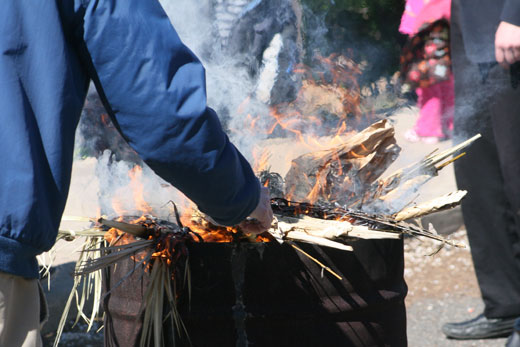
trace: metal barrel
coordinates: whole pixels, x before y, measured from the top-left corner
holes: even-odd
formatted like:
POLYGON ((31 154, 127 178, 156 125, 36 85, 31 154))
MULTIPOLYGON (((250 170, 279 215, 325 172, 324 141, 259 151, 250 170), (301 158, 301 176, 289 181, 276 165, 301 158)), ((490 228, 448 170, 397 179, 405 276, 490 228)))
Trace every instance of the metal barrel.
MULTIPOLYGON (((273 243, 243 243, 235 244, 215 243, 189 244, 189 258, 191 277, 191 302, 185 292, 179 298, 179 307, 193 346, 406 346, 406 318, 404 300, 407 290, 403 277, 403 249, 401 240, 358 240, 354 245, 355 252, 347 252, 305 244, 298 244, 302 249, 328 266, 341 276, 342 280, 322 271, 321 267, 288 245, 273 243)), ((105 346, 139 346, 142 318, 140 311, 148 279, 141 271, 137 271, 105 297, 105 346)), ((107 272, 105 278, 105 287, 109 291, 134 265, 132 260, 126 260, 107 272)), ((166 322, 164 332, 165 346, 173 345, 170 324, 166 322)), ((189 345, 186 339, 176 337, 176 346, 189 345)))

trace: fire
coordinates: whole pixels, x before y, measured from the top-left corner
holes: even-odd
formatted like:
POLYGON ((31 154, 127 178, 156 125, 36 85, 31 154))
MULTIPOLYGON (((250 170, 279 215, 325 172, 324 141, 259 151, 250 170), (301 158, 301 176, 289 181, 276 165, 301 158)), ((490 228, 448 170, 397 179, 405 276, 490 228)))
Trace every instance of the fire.
MULTIPOLYGON (((365 121, 370 121, 371 114, 364 114, 361 105, 361 89, 357 81, 361 73, 361 66, 345 56, 333 54, 327 57, 315 56, 316 66, 312 68, 302 65, 298 66, 297 70, 304 78, 296 100, 287 105, 276 105, 272 110, 273 124, 270 129, 271 133, 278 127, 297 138, 300 143, 314 152, 334 148, 344 143, 346 136, 351 135, 365 121), (329 135, 328 139, 322 135, 329 135)), ((319 171, 310 177, 305 176, 309 188, 307 196, 299 198, 314 204, 321 199, 329 200, 337 197, 327 188, 332 183, 328 180, 334 180, 336 185, 344 188, 345 195, 351 195, 349 189, 353 183, 346 175, 346 169, 338 153, 334 152, 330 161, 325 163, 320 167, 319 171), (338 178, 342 180, 341 185, 338 178)), ((366 156, 367 149, 361 146, 347 154, 352 158, 362 158, 366 156)), ((285 196, 289 199, 293 198, 294 189, 285 196)))
POLYGON ((269 166, 269 160, 271 155, 268 149, 262 149, 258 147, 254 147, 253 150, 253 170, 256 172, 260 172, 264 170, 267 170, 269 166))
MULTIPOLYGON (((316 136, 305 137, 304 133, 312 133, 307 130, 312 129, 315 133, 319 133, 320 128, 333 129, 334 137, 345 135, 349 128, 354 130, 361 121, 363 116, 361 108, 361 90, 357 80, 361 72, 360 66, 347 57, 340 55, 332 55, 328 57, 318 56, 316 58, 317 67, 312 68, 302 65, 298 66, 295 72, 301 74, 304 78, 296 100, 290 103, 273 106, 271 110, 273 121, 267 133, 272 134, 277 127, 295 135, 301 142, 311 145, 317 144, 311 142, 316 136), (330 124, 335 121, 336 125, 330 124)), ((320 148, 331 147, 330 144, 320 144, 320 148)))
MULTIPOLYGON (((341 162, 341 160, 337 151, 335 151, 332 156, 334 161, 336 161, 338 168, 338 175, 341 176, 343 175, 343 166, 341 162)), ((345 176, 345 179, 349 178, 347 177, 349 176, 345 176)))
POLYGON ((112 123, 109 116, 108 115, 108 114, 103 113, 102 115, 101 113, 100 119, 101 117, 101 122, 106 126, 108 127, 113 125, 112 124, 112 123))
MULTIPOLYGON (((218 243, 234 242, 239 239, 246 239, 250 242, 270 242, 269 238, 261 236, 247 235, 243 234, 239 227, 219 226, 213 224, 200 212, 193 207, 186 210, 181 217, 181 221, 183 225, 189 228, 201 238, 203 242, 218 243)), ((200 241, 196 236, 194 241, 200 241)))
MULTIPOLYGON (((255 236, 253 235, 243 235, 238 227, 224 227, 207 224, 204 226, 193 222, 187 225, 192 231, 196 233, 201 237, 204 242, 211 243, 228 243, 233 242, 239 239, 245 240, 248 242, 271 242, 270 238, 260 235, 255 236)), ((197 238, 193 238, 196 242, 199 241, 197 238)))
POLYGON ((150 214, 152 211, 152 209, 144 199, 144 187, 142 183, 142 169, 140 166, 136 165, 128 174, 131 180, 130 185, 132 190, 135 203, 137 209, 143 213, 150 214))
MULTIPOLYGON (((319 68, 312 68, 302 65, 296 66, 295 73, 302 75, 302 83, 296 99, 292 102, 270 106, 268 120, 264 116, 252 114, 247 111, 252 102, 250 97, 246 98, 238 107, 236 111, 244 116, 242 126, 235 124, 231 131, 253 136, 260 132, 269 137, 288 136, 294 138, 309 151, 323 150, 335 147, 344 142, 345 137, 353 132, 360 123, 363 115, 361 108, 361 91, 357 81, 361 71, 360 65, 345 56, 332 55, 328 57, 317 56, 314 61, 319 68)), ((239 227, 226 227, 213 225, 200 215, 194 207, 184 209, 181 219, 182 224, 193 231, 193 241, 216 242, 232 242, 244 238, 252 242, 270 242, 268 237, 243 235, 239 227)), ((135 165, 128 174, 135 207, 144 215, 153 214, 151 206, 145 201, 141 167, 135 165)), ((328 177, 323 167, 314 177, 306 177, 307 182, 312 188, 304 200, 315 204, 320 198, 327 197, 326 190, 328 177)), ((252 152, 254 172, 260 172, 269 169, 271 151, 256 145, 252 152)), ((325 165, 334 165, 337 174, 343 177, 344 171, 339 154, 335 153, 331 162, 325 165)), ((114 211, 121 215, 125 214, 123 202, 114 197, 112 202, 114 211)), ((167 258, 173 255, 166 251, 156 251, 154 257, 167 258)), ((113 240, 122 237, 114 230, 109 230, 107 238, 113 240)), ((170 249, 171 240, 163 240, 160 249, 170 249)), ((285 198, 291 199, 293 192, 286 192, 285 198)), ((347 176, 343 182, 345 186, 351 184, 347 176)), ((269 186, 269 179, 263 183, 269 186)), ((143 223, 143 220, 138 220, 134 223, 143 223)), ((358 153, 350 153, 355 158, 358 153)), ((365 148, 359 148, 361 154, 365 148)), ((286 153, 287 161, 290 154, 286 153)))
POLYGON ((105 234, 104 236, 104 240, 111 246, 116 244, 119 245, 123 245, 132 243, 135 239, 136 238, 131 235, 123 232, 118 229, 114 228, 110 228, 105 234))
POLYGON ((145 215, 146 214, 152 214, 153 210, 151 206, 146 201, 144 195, 144 189, 142 169, 140 166, 136 165, 129 170, 127 174, 129 179, 128 185, 119 187, 115 191, 114 195, 111 200, 111 205, 113 212, 117 215, 122 216, 130 214, 136 214, 135 212, 145 215))
POLYGON ((112 208, 117 215, 121 216, 125 214, 127 212, 125 208, 124 210, 123 204, 119 196, 114 196, 111 202, 112 208))
MULTIPOLYGON (((109 229, 104 236, 105 240, 112 246, 122 246, 136 242, 137 229, 141 238, 147 238, 147 242, 141 250, 131 255, 130 258, 145 265, 145 271, 150 270, 153 263, 158 260, 162 262, 167 266, 175 265, 180 258, 184 258, 187 254, 186 244, 193 242, 192 236, 186 229, 163 222, 152 216, 141 216, 141 217, 119 223, 114 227, 109 229), (138 224, 139 228, 132 228, 129 226, 138 224), (147 252, 151 246, 151 253, 147 252)), ((111 224, 105 219, 100 219, 99 222, 104 225, 111 224)), ((172 271, 172 280, 174 275, 172 271)))
POLYGON ((363 114, 361 107, 361 88, 356 81, 361 73, 361 67, 352 60, 342 55, 332 55, 325 57, 317 55, 315 59, 315 68, 299 64, 293 72, 302 76, 302 81, 296 99, 291 102, 271 105, 267 117, 248 113, 247 109, 251 102, 251 97, 246 98, 238 107, 236 113, 245 115, 242 119, 242 125, 233 124, 230 131, 244 136, 255 135, 262 132, 269 137, 289 136, 295 138, 310 150, 331 148, 341 143, 343 137, 356 129, 367 115, 363 114), (324 141, 324 136, 331 138, 324 141))
POLYGON ((312 204, 316 203, 323 192, 323 188, 324 188, 326 184, 325 179, 326 181, 326 178, 324 174, 324 169, 321 169, 317 174, 315 180, 316 180, 314 186, 308 195, 307 194, 306 201, 307 201, 312 204))

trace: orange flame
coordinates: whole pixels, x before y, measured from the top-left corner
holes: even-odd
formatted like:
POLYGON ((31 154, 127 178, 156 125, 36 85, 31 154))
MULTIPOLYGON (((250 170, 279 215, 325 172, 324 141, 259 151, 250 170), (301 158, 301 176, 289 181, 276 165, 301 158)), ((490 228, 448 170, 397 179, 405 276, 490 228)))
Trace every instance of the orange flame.
POLYGON ((316 180, 314 185, 312 189, 309 193, 306 198, 306 201, 310 202, 312 204, 316 203, 318 201, 319 197, 323 195, 323 190, 325 186, 325 182, 326 178, 324 174, 325 168, 321 168, 318 172, 316 176, 316 180))
POLYGON ((256 172, 260 172, 264 170, 267 170, 269 166, 269 160, 271 155, 269 151, 266 149, 262 149, 258 147, 254 147, 253 150, 253 170, 256 172))
POLYGON ((137 209, 143 213, 148 214, 152 213, 152 209, 149 205, 144 199, 144 187, 141 180, 142 178, 142 168, 137 165, 130 170, 128 174, 131 180, 130 184, 133 194, 134 201, 137 209))
MULTIPOLYGON (((345 135, 353 130, 362 118, 361 101, 361 91, 357 81, 362 67, 347 57, 335 54, 327 57, 317 56, 316 60, 322 70, 317 71, 303 65, 298 65, 294 71, 302 76, 302 83, 296 99, 292 102, 272 106, 269 111, 270 119, 264 120, 261 116, 247 113, 247 109, 251 102, 249 96, 237 108, 238 114, 242 115, 243 127, 233 124, 239 129, 230 129, 231 131, 249 134, 254 134, 260 131, 271 136, 279 131, 294 137, 309 150, 313 151, 332 148, 342 143, 345 135)), ((181 218, 184 225, 200 235, 205 242, 232 242, 238 232, 237 228, 216 226, 193 221, 193 209, 185 208, 181 218)), ((136 165, 129 173, 135 206, 144 214, 152 214, 152 209, 144 199, 144 190, 142 182, 142 168, 136 165)), ((324 167, 313 177, 306 177, 307 181, 312 188, 305 199, 313 204, 321 198, 326 198, 327 180, 324 167)), ((258 172, 269 168, 270 153, 260 146, 253 149, 254 170, 258 172)), ((335 153, 328 165, 337 165, 337 174, 341 176, 345 174, 339 155, 335 153)), ((122 202, 114 197, 113 202, 114 211, 121 215, 125 213, 122 202)), ((256 242, 268 242, 268 238, 257 236, 256 242)), ((172 255, 158 252, 153 255, 162 258, 172 255)), ((357 150, 350 153, 353 157, 360 156, 357 150)), ((287 192, 286 198, 290 200, 294 192, 287 192)), ((345 186, 349 186, 348 174, 344 179, 345 186)), ((364 149, 360 147, 359 152, 362 153, 364 149)), ((110 237, 118 237, 117 233, 110 237)), ((165 244, 163 248, 170 248, 165 244)))
POLYGON ((119 196, 118 197, 117 195, 113 197, 111 202, 112 208, 117 215, 121 216, 127 213, 126 209, 123 208, 123 204, 119 196))

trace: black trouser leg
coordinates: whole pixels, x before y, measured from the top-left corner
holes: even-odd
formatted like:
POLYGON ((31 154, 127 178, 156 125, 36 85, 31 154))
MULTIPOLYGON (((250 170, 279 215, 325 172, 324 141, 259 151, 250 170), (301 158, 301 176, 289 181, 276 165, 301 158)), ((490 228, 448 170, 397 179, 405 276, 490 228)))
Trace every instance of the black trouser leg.
POLYGON ((452 19, 452 56, 455 81, 455 113, 454 126, 455 140, 459 141, 480 132, 483 137, 473 144, 467 151, 467 155, 454 163, 458 188, 468 190, 468 195, 461 205, 470 244, 475 269, 485 306, 484 314, 489 318, 520 316, 520 263, 518 218, 513 211, 520 209, 520 92, 511 88, 508 74, 498 66, 492 68, 485 83, 478 65, 471 63, 466 58, 458 26, 457 12, 455 7, 452 19))

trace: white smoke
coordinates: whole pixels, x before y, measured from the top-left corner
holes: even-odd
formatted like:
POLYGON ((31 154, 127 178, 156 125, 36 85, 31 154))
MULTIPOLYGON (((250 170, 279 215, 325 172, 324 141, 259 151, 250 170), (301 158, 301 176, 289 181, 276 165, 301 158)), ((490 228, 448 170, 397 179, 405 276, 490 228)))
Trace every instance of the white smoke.
POLYGON ((138 202, 141 197, 151 209, 155 215, 166 219, 172 212, 172 205, 168 202, 173 201, 182 207, 186 200, 180 192, 158 176, 146 165, 142 168, 142 172, 138 172, 136 178, 132 181, 131 174, 132 170, 135 170, 135 164, 123 161, 115 161, 111 159, 112 153, 107 150, 98 159, 96 166, 96 175, 99 181, 100 187, 98 194, 99 207, 102 214, 112 217, 123 215, 132 215, 139 216, 144 213, 150 212, 145 208, 143 209, 138 202))
MULTIPOLYGON (((264 131, 258 131, 269 114, 267 105, 269 93, 274 83, 275 76, 270 76, 266 80, 267 85, 260 84, 250 76, 244 63, 226 53, 223 45, 233 23, 232 16, 225 17, 222 13, 226 11, 237 16, 249 2, 248 0, 210 0, 162 0, 161 3, 184 44, 194 52, 206 68, 208 105, 216 110, 227 129, 231 140, 252 163, 253 157, 253 147, 267 136, 264 131), (251 121, 251 117, 257 119, 255 131, 248 131, 245 126, 251 121), (255 95, 260 88, 265 96, 261 101, 256 100, 255 95)), ((143 213, 135 198, 136 191, 129 174, 136 164, 123 161, 114 160, 112 153, 107 150, 98 159, 96 166, 96 175, 99 181, 98 201, 101 213, 113 217, 121 214, 130 215, 139 215, 143 213)), ((172 209, 168 201, 175 201, 181 209, 187 204, 187 200, 180 192, 156 175, 148 166, 144 165, 139 181, 142 186, 143 199, 150 205, 154 214, 161 218, 171 217, 172 209)), ((270 67, 264 69, 264 76, 272 75, 273 62, 270 67)), ((82 141, 83 148, 88 145, 87 141, 82 141)), ((83 137, 79 131, 78 139, 83 137)))
POLYGON ((258 100, 267 104, 270 99, 271 91, 276 81, 279 66, 278 62, 278 58, 283 45, 282 36, 278 33, 273 38, 270 44, 263 54, 262 64, 262 68, 260 72, 256 92, 255 94, 258 100))
POLYGON ((235 144, 246 158, 252 160, 252 150, 254 145, 267 137, 266 133, 262 129, 269 114, 267 105, 268 99, 256 100, 256 90, 263 89, 262 95, 268 93, 274 83, 274 79, 268 88, 260 84, 254 79, 250 77, 245 64, 236 57, 228 54, 223 46, 226 42, 231 28, 240 12, 244 10, 250 1, 246 0, 204 0, 200 1, 186 0, 160 0, 162 5, 184 44, 190 48, 198 57, 204 65, 206 70, 208 105, 217 111, 221 119, 228 129, 231 141, 235 144), (256 132, 242 131, 249 122, 248 115, 260 119, 256 123, 256 132))

